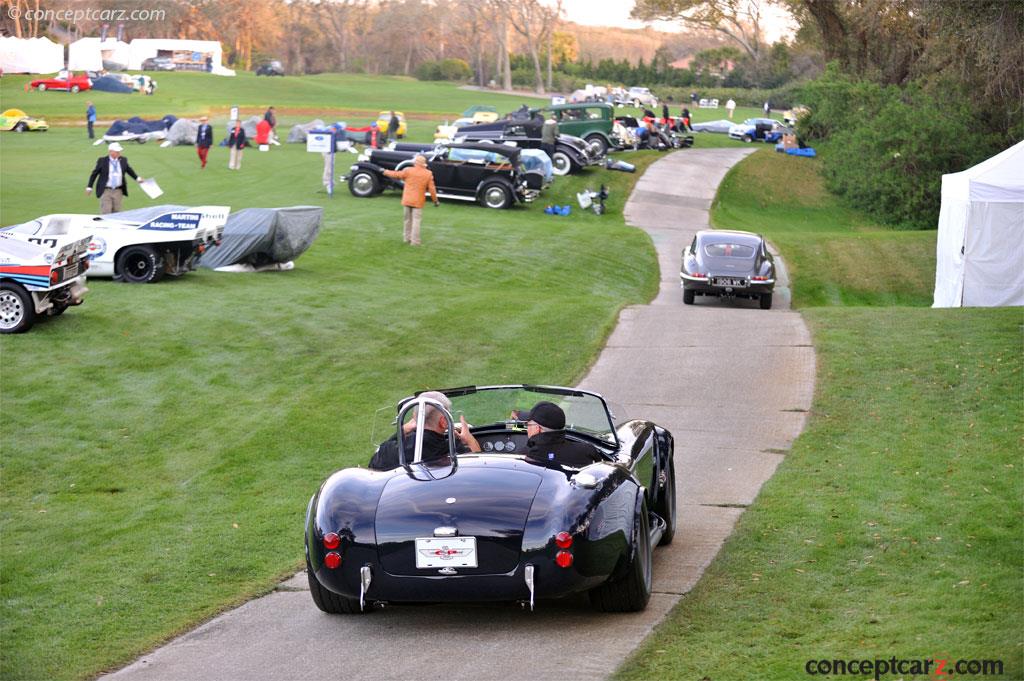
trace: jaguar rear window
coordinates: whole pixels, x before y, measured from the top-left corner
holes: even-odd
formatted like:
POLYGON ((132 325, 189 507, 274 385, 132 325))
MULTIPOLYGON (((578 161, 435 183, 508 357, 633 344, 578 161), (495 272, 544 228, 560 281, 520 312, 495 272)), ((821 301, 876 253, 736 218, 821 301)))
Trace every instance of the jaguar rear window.
POLYGON ((753 257, 755 252, 753 247, 747 245, 728 243, 712 243, 704 245, 704 250, 705 254, 711 257, 724 257, 747 258, 753 257))

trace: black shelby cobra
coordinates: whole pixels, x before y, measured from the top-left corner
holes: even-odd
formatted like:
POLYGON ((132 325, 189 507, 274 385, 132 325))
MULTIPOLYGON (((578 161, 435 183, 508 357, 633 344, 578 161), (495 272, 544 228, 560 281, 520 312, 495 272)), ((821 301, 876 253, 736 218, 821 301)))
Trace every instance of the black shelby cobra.
MULTIPOLYGON (((398 452, 403 465, 386 472, 351 467, 332 474, 312 498, 307 509, 305 540, 309 584, 314 604, 327 613, 363 613, 376 604, 451 602, 518 602, 533 608, 536 601, 587 591, 593 605, 601 611, 636 611, 644 609, 651 594, 652 547, 671 543, 677 525, 672 435, 649 421, 617 418, 600 395, 577 389, 524 385, 445 389, 454 414, 464 415, 483 452, 456 455, 456 436, 448 434, 449 456, 423 462, 420 442, 413 451, 398 452), (592 444, 604 459, 580 469, 527 458, 526 424, 513 415, 541 400, 557 402, 566 414, 565 438, 592 444)), ((418 395, 399 404, 397 424, 403 424, 418 403, 445 409, 440 403, 418 395)))
MULTIPOLYGON (((538 194, 544 178, 538 177, 532 184, 521 162, 519 149, 502 145, 486 144, 452 144, 421 152, 426 156, 429 168, 432 172, 439 197, 467 201, 476 201, 489 208, 508 208, 519 202, 531 202, 538 194)), ((399 170, 412 165, 416 151, 373 150, 359 157, 343 180, 347 180, 351 194, 363 198, 375 196, 387 188, 402 188, 403 182, 386 177, 383 170, 399 170)))
MULTIPOLYGON (((537 115, 532 118, 515 118, 505 119, 492 123, 482 123, 459 128, 456 141, 489 141, 502 142, 524 148, 542 149, 541 132, 544 120, 537 115)), ((604 164, 605 152, 604 145, 590 142, 574 136, 561 134, 556 139, 555 150, 551 158, 554 174, 560 176, 577 172, 585 167, 604 164)))

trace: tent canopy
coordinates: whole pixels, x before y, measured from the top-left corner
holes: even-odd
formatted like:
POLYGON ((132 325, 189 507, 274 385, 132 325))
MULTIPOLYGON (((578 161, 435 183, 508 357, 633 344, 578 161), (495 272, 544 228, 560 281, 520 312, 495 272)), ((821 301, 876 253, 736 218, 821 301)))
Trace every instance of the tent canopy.
POLYGON ((936 280, 933 307, 986 306, 1024 305, 1024 141, 989 159, 962 172, 943 175, 937 242, 936 280))
POLYGON ((102 40, 94 37, 87 37, 71 43, 68 49, 68 56, 69 68, 73 70, 84 70, 99 71, 104 69, 113 70, 113 66, 119 66, 121 70, 127 68, 130 60, 130 46, 126 43, 113 39, 102 40))
POLYGON ((5 74, 14 73, 24 73, 45 74, 54 73, 64 68, 64 49, 62 45, 53 42, 45 38, 34 38, 26 39, 11 37, 0 37, 0 67, 5 74))
POLYGON ((210 41, 166 38, 168 39, 133 39, 130 44, 130 57, 128 66, 130 70, 141 70, 143 61, 149 58, 177 53, 191 53, 190 58, 198 70, 203 70, 200 66, 204 64, 206 56, 210 56, 212 63, 212 72, 216 75, 234 76, 236 71, 223 67, 222 62, 223 50, 219 41, 210 41))

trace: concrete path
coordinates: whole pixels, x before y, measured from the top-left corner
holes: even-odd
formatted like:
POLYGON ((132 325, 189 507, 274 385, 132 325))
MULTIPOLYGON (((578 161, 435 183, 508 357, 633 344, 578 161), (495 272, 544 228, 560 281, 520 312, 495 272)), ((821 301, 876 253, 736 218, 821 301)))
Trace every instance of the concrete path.
POLYGON ((294 681, 307 679, 493 681, 517 680, 590 681, 608 676, 695 583, 716 554, 744 508, 752 502, 802 428, 813 392, 814 358, 809 336, 800 316, 788 310, 788 288, 778 287, 772 311, 759 311, 757 303, 708 300, 684 307, 678 282, 679 254, 698 229, 707 227, 707 210, 723 174, 749 150, 684 150, 659 159, 639 181, 626 207, 627 222, 649 231, 658 249, 662 282, 660 295, 649 305, 625 308, 607 346, 580 386, 602 392, 633 415, 654 420, 674 433, 680 526, 672 546, 655 550, 653 596, 646 612, 611 616, 593 612, 584 598, 543 605, 533 614, 510 607, 439 606, 392 608, 363 617, 328 616, 315 609, 302 573, 281 585, 274 593, 228 612, 105 678, 114 681, 294 681))

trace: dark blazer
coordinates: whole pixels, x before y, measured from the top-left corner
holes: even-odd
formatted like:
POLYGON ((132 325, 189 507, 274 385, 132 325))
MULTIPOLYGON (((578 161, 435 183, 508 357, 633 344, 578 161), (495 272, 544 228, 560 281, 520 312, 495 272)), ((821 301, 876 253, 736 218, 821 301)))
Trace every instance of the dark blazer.
POLYGON ((209 124, 201 124, 198 129, 196 147, 211 147, 213 143, 213 137, 212 126, 209 124))
MULTIPOLYGON (((96 184, 95 190, 97 198, 101 196, 107 188, 107 184, 109 177, 109 156, 103 156, 98 159, 94 168, 88 180, 87 187, 93 187, 94 181, 96 184)), ((134 179, 138 178, 137 174, 128 163, 126 157, 122 156, 118 160, 120 164, 122 176, 122 182, 120 188, 125 196, 128 196, 127 185, 125 178, 129 176, 134 179)))
POLYGON ((237 134, 234 128, 230 131, 228 139, 228 147, 234 147, 238 149, 243 149, 246 145, 246 135, 243 127, 238 127, 237 134))

